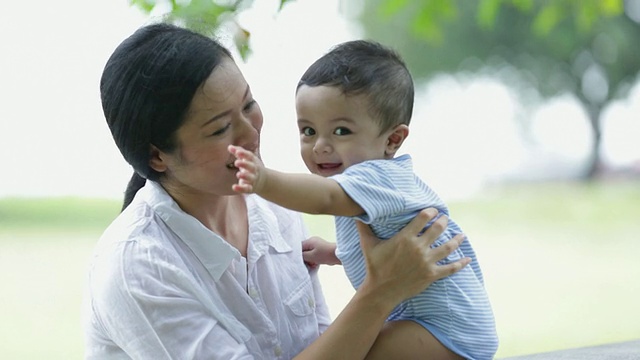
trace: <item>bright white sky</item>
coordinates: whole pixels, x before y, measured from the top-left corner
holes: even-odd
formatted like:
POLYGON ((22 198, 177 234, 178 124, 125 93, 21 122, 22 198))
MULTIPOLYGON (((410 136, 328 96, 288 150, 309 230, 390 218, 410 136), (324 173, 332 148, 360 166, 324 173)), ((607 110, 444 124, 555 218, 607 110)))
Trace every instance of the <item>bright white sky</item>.
MULTIPOLYGON (((0 152, 3 162, 0 178, 0 196, 56 196, 65 195, 120 198, 131 172, 114 145, 102 114, 99 98, 98 83, 103 66, 113 49, 147 19, 135 9, 129 8, 127 0, 6 1, 0 14, 0 40, 4 50, 0 60, 0 152)), ((584 158, 589 147, 589 131, 583 112, 569 100, 561 99, 551 102, 532 115, 533 123, 527 139, 521 137, 515 120, 524 110, 505 87, 488 78, 462 82, 450 77, 441 77, 427 85, 419 86, 410 136, 403 150, 413 155, 417 171, 446 198, 469 194, 482 188, 485 183, 525 169, 535 177, 546 171, 576 172, 575 161, 584 158)), ((240 17, 241 23, 252 32, 253 54, 247 64, 240 64, 265 115, 261 154, 269 165, 280 170, 307 172, 298 154, 298 140, 292 94, 298 79, 308 65, 336 43, 359 37, 357 29, 342 17, 339 10, 339 0, 298 0, 287 5, 281 13, 276 12, 278 1, 255 1, 255 7, 240 17)), ((610 107, 607 112, 614 121, 607 121, 605 144, 606 156, 617 165, 627 165, 639 161, 640 121, 637 116, 640 112, 640 87, 636 86, 629 98, 610 107)))

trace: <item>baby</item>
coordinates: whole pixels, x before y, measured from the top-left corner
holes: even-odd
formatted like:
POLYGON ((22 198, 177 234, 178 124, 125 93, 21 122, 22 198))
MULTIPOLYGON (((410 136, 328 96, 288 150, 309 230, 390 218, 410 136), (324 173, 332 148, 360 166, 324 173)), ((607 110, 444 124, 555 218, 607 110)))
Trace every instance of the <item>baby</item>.
MULTIPOLYGON (((441 214, 449 215, 447 206, 413 171, 410 155, 394 156, 408 135, 414 100, 413 80, 402 59, 392 50, 374 42, 360 40, 341 43, 311 65, 299 82, 296 93, 296 109, 300 134, 301 154, 305 164, 312 174, 287 174, 266 168, 256 155, 240 147, 230 146, 229 150, 236 158, 238 183, 232 189, 240 193, 255 193, 268 200, 290 209, 312 214, 330 214, 336 216, 336 248, 319 246, 316 252, 304 258, 315 263, 341 263, 354 288, 358 288, 364 279, 366 270, 354 219, 367 223, 378 238, 387 239, 399 231, 421 210, 430 207, 437 208, 441 214)), ((417 296, 406 300, 389 315, 385 331, 390 332, 389 341, 377 341, 370 353, 369 358, 492 359, 498 347, 494 318, 475 253, 469 241, 465 240, 443 263, 469 258, 472 262, 456 274, 437 281, 417 296)), ((438 246, 463 231, 449 218, 448 228, 433 246, 438 246)))

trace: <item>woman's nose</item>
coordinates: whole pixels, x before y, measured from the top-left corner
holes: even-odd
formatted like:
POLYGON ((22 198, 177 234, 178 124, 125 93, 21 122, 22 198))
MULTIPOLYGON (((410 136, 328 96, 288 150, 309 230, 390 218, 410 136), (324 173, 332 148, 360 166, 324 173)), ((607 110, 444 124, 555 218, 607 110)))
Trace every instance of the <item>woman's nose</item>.
POLYGON ((258 147, 260 134, 260 129, 255 127, 254 123, 248 118, 243 118, 240 123, 235 143, 251 151, 256 151, 258 147))

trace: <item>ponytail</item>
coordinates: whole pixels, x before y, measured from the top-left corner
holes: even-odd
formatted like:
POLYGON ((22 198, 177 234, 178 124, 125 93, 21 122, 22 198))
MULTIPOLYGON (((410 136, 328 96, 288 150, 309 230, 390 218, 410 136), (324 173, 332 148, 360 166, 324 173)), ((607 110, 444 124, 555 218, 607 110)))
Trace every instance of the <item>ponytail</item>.
POLYGON ((127 206, 131 203, 137 192, 140 189, 145 185, 146 179, 142 177, 135 172, 134 172, 131 178, 128 183, 124 196, 124 200, 121 212, 125 210, 127 206))

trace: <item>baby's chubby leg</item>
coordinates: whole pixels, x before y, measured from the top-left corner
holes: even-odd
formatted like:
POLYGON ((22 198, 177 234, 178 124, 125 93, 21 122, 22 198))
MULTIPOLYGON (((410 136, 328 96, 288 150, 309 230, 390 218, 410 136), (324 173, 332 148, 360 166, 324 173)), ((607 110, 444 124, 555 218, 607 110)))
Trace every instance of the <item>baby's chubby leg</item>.
POLYGON ((408 320, 387 322, 377 338, 366 358, 368 360, 408 359, 449 360, 459 360, 463 358, 449 350, 443 345, 427 330, 422 326, 415 322, 408 320))

